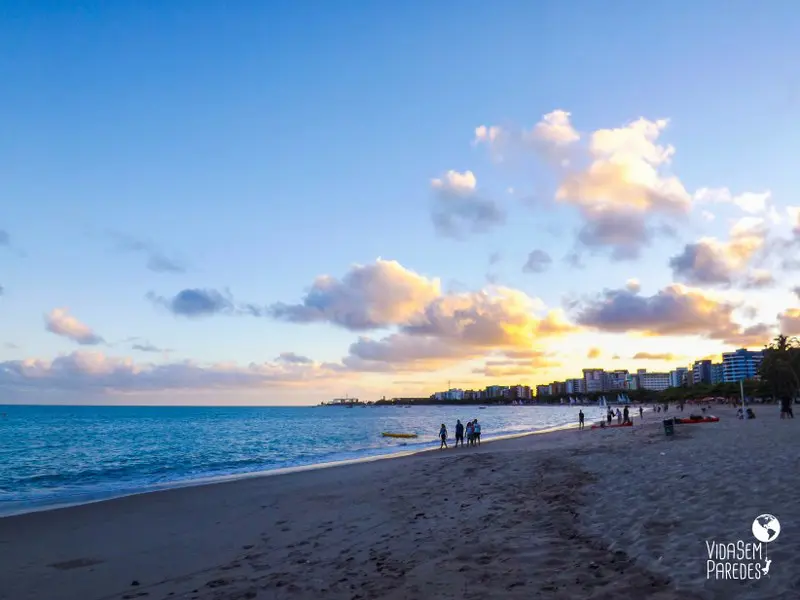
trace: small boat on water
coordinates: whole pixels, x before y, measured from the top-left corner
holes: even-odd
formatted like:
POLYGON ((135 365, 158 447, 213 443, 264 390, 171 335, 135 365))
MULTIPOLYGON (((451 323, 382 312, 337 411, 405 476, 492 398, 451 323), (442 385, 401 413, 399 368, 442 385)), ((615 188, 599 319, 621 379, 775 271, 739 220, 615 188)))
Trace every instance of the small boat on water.
POLYGON ((480 406, 479 409, 482 410, 487 408, 484 406, 480 406))
POLYGON ((383 437, 396 438, 402 438, 406 439, 411 438, 417 438, 419 434, 413 433, 401 433, 383 432, 382 435, 383 437))

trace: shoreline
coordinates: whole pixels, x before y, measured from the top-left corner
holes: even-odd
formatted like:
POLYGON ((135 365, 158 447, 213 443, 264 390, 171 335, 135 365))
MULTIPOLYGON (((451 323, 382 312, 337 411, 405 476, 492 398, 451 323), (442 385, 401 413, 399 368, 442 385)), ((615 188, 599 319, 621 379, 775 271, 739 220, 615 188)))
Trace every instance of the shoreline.
MULTIPOLYGON (((279 476, 368 463, 385 460, 404 458, 432 451, 438 450, 437 441, 424 442, 431 447, 420 447, 409 450, 398 450, 355 458, 330 461, 240 473, 225 474, 167 483, 129 492, 104 494, 71 502, 22 507, 8 511, 0 511, 0 520, 38 513, 63 510, 122 499, 183 489, 230 483, 245 480, 279 476)), ((482 444, 490 444, 495 442, 574 429, 577 429, 577 424, 564 424, 535 430, 505 434, 500 434, 482 439, 482 444)))
POLYGON ((800 519, 790 512, 800 475, 795 466, 799 439, 794 421, 779 420, 776 411, 759 409, 756 420, 738 421, 733 409, 718 408, 719 423, 676 427, 674 436, 666 437, 659 418, 646 419, 631 428, 575 431, 574 426, 540 435, 519 435, 462 451, 416 452, 396 460, 376 460, 326 468, 148 493, 97 503, 0 519, 0 543, 11 549, 0 563, 0 600, 117 600, 124 597, 152 600, 298 600, 321 597, 333 600, 402 600, 409 597, 468 600, 491 597, 574 599, 635 598, 639 600, 793 600, 800 589, 800 578, 792 567, 800 558, 800 519), (783 532, 768 552, 775 562, 768 578, 747 582, 706 579, 705 540, 752 539, 752 520, 763 512, 777 515, 783 532))

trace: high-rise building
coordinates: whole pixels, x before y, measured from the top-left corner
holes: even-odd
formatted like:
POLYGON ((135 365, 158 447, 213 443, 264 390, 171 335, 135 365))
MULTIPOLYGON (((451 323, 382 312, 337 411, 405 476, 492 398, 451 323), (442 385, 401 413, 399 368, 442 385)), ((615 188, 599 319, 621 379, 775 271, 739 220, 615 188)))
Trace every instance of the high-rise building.
POLYGON ((609 390, 604 389, 604 384, 606 383, 603 369, 583 369, 584 380, 586 393, 597 393, 609 390))
POLYGON ((735 351, 723 354, 723 376, 724 382, 728 383, 737 382, 743 379, 749 379, 756 378, 758 374, 758 368, 763 358, 763 351, 751 351, 743 348, 735 351))
POLYGON ((550 385, 544 384, 536 386, 536 394, 537 398, 547 397, 552 395, 550 385))
POLYGON ((670 373, 654 372, 641 372, 641 369, 637 376, 639 380, 639 387, 642 389, 657 391, 662 391, 670 387, 670 373))
POLYGON ((699 360, 694 362, 692 369, 693 385, 703 384, 711 384, 711 367, 712 363, 711 360, 705 359, 703 360, 699 360))
POLYGON ((724 372, 723 363, 712 363, 711 368, 711 383, 716 384, 724 382, 724 372))
POLYGON ((499 398, 503 397, 505 392, 508 388, 508 386, 491 385, 486 387, 486 394, 487 398, 499 398))
POLYGON ((627 389, 626 382, 629 374, 627 370, 616 370, 604 373, 604 391, 614 391, 627 389))
POLYGON ((532 397, 531 393, 531 389, 529 386, 517 385, 515 386, 511 386, 508 391, 509 393, 509 399, 514 400, 528 400, 532 397))
POLYGON ((573 379, 567 379, 565 382, 566 394, 581 394, 586 393, 585 379, 581 378, 575 378, 573 379))
POLYGON ((452 388, 444 392, 436 392, 434 396, 436 400, 460 400, 464 399, 464 390, 460 389, 454 389, 452 388))
POLYGON ((640 389, 639 378, 638 374, 631 374, 629 373, 626 378, 626 389, 631 390, 635 390, 640 389))
POLYGON ((669 372, 670 378, 670 387, 679 387, 683 386, 686 380, 688 373, 688 368, 684 367, 679 367, 669 372))

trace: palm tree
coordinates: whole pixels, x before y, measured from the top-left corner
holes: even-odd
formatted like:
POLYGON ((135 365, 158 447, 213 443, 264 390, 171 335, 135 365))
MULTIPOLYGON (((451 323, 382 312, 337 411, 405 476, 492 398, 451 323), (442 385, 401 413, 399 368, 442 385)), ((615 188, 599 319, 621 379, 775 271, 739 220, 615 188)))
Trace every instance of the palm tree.
POLYGON ((759 373, 762 379, 772 391, 773 398, 794 399, 800 390, 800 339, 780 334, 773 341, 764 348, 762 361, 759 367, 759 373))

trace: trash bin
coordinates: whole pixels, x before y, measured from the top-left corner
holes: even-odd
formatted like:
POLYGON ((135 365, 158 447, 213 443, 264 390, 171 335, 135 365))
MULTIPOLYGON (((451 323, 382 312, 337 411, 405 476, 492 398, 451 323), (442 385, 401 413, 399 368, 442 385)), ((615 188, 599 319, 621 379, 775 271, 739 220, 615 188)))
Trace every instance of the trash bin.
POLYGON ((674 435, 674 419, 665 419, 663 422, 664 429, 666 436, 670 436, 674 435))

